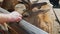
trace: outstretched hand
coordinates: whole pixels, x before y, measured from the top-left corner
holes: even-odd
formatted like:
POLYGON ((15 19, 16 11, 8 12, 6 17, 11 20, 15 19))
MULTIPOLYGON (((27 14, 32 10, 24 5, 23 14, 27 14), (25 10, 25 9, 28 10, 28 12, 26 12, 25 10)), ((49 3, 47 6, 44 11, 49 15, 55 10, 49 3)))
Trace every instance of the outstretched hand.
POLYGON ((8 18, 8 22, 17 22, 21 20, 22 19, 22 15, 15 11, 13 12, 8 15, 9 17, 8 18))

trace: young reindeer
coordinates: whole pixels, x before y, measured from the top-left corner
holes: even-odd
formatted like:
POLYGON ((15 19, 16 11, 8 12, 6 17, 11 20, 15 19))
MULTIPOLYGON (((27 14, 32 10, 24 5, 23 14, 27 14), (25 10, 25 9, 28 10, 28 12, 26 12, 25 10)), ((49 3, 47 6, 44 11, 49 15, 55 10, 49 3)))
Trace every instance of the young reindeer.
POLYGON ((21 14, 23 15, 23 19, 24 19, 30 23, 38 27, 51 34, 52 34, 52 22, 53 24, 51 17, 49 13, 51 9, 51 6, 47 3, 46 2, 42 3, 34 3, 34 4, 29 1, 28 2, 23 0, 23 2, 22 0, 23 4, 19 4, 15 6, 15 10, 21 14))

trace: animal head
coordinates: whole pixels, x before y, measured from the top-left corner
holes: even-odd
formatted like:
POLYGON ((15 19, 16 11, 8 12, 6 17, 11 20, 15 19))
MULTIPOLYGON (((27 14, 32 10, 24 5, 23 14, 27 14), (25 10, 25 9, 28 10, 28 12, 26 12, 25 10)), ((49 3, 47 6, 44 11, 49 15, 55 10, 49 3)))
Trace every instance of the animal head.
POLYGON ((21 3, 16 5, 15 8, 15 10, 19 12, 21 14, 23 14, 23 16, 30 16, 32 13, 37 12, 40 10, 43 10, 48 8, 49 7, 46 2, 41 3, 37 3, 33 4, 29 1, 31 0, 22 0, 23 2, 23 4, 21 4, 21 3))

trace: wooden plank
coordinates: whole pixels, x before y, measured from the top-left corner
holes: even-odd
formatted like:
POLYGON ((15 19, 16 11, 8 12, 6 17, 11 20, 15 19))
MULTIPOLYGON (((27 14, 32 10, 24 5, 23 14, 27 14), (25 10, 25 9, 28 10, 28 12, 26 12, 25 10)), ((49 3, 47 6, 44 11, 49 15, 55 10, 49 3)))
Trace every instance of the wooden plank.
POLYGON ((58 8, 54 8, 54 10, 60 22, 60 9, 58 8))
MULTIPOLYGON (((60 9, 58 8, 54 8, 54 10, 56 14, 59 21, 60 21, 60 9)), ((57 30, 58 34, 60 34, 59 31, 60 33, 60 25, 58 23, 54 23, 56 24, 54 25, 56 29, 54 30, 57 30)))

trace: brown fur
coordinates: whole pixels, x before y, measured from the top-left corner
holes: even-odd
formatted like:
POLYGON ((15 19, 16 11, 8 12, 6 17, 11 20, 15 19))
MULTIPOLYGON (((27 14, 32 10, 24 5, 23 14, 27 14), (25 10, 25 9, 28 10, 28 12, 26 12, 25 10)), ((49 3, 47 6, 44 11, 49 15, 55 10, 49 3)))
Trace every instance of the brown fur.
MULTIPOLYGON (((26 21, 30 22, 31 23, 44 30, 48 32, 49 32, 49 29, 51 33, 51 23, 52 23, 50 18, 48 14, 48 12, 46 13, 39 13, 31 14, 33 15, 27 18, 26 17, 26 21)), ((43 8, 43 7, 42 6, 42 8, 43 8)), ((47 8, 47 7, 46 6, 46 8, 47 8)))
POLYGON ((14 10, 15 5, 19 3, 18 2, 17 0, 3 0, 2 5, 1 7, 7 10, 14 10))
MULTIPOLYGON (((36 7, 31 10, 34 12, 35 12, 37 13, 31 13, 33 14, 28 17, 24 18, 25 20, 38 27, 44 30, 45 31, 49 32, 51 34, 52 30, 52 24, 51 26, 52 22, 49 12, 50 11, 49 9, 51 8, 48 4, 46 5, 41 6, 40 10, 43 10, 39 12, 38 11, 37 9, 39 8, 36 7), (45 10, 49 10, 48 12, 44 13, 45 10), (36 8, 36 9, 35 10, 35 8, 36 8), (36 11, 37 11, 38 12, 36 12, 36 11)), ((21 9, 21 8, 20 7, 20 9, 21 9)), ((18 10, 18 12, 19 12, 19 11, 18 10)), ((22 11, 21 10, 21 12, 22 12, 22 11)))

